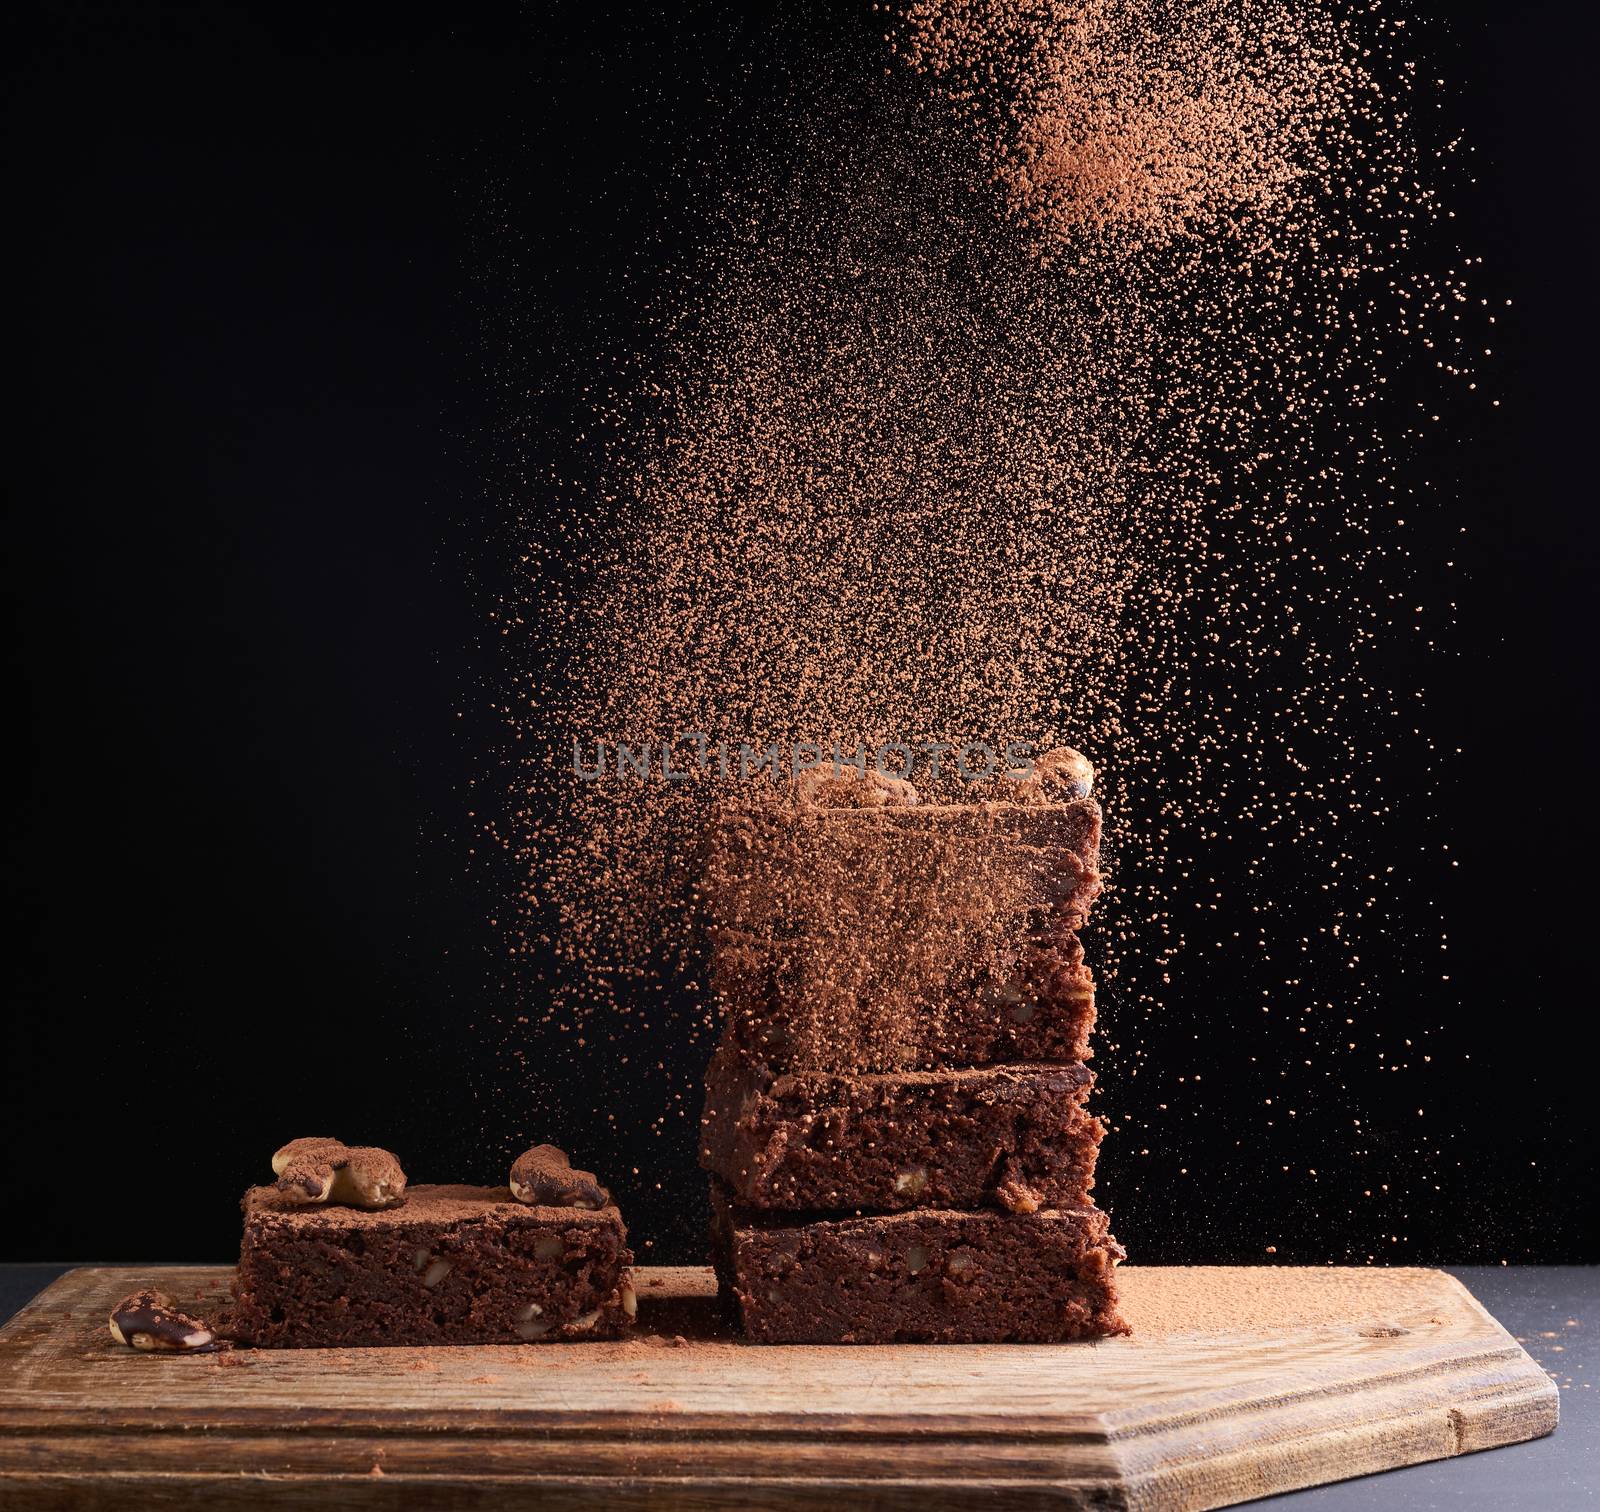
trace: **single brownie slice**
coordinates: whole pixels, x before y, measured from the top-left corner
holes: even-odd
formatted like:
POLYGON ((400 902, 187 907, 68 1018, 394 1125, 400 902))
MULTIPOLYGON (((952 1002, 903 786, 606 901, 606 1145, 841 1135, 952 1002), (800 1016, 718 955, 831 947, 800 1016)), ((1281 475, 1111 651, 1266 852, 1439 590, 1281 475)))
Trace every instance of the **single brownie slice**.
POLYGON ((269 1347, 307 1347, 505 1343, 614 1337, 631 1324, 636 1307, 625 1227, 615 1205, 594 1210, 523 1205, 505 1188, 414 1184, 401 1206, 375 1211, 290 1205, 274 1188, 252 1188, 243 1199, 244 1235, 227 1332, 240 1342, 269 1347))
POLYGON ((1013 1063, 1069 1064, 1092 1058, 1091 1035, 1096 1023, 1095 984, 1076 936, 1054 943, 1027 946, 1009 967, 983 982, 960 984, 877 1013, 871 1003, 840 1000, 826 991, 808 1003, 793 999, 776 971, 767 970, 768 952, 739 949, 725 938, 714 958, 712 977, 726 1012, 724 1037, 776 1072, 850 1069, 864 1072, 1013 1063), (863 1027, 855 1039, 833 1040, 851 1021, 863 1027))
POLYGON ((708 980, 735 1037, 776 1069, 877 1071, 1022 1058, 1080 1059, 1093 1018, 1093 991, 1076 935, 1101 884, 1097 865, 1101 823, 1099 805, 1087 798, 1063 803, 984 803, 836 809, 771 802, 724 810, 708 836, 701 895, 709 951, 708 980))
POLYGON ((873 1216, 786 1219, 735 1207, 722 1187, 713 1190, 713 1248, 718 1277, 751 1339, 760 1343, 1060 1342, 1129 1332, 1117 1311, 1114 1267, 1124 1257, 1103 1213, 1093 1207, 1021 1214, 924 1210, 873 1216))
POLYGON ((725 1043, 712 1058, 702 1128, 701 1163, 725 1183, 736 1202, 762 1209, 895 1211, 914 1207, 973 1208, 992 1203, 1015 1211, 1077 1207, 1087 1202, 1104 1125, 1084 1108, 1094 1079, 1082 1065, 1002 1067, 848 1075, 786 1074, 773 1079, 725 1043))
POLYGON ((1092 797, 1063 802, 1029 803, 914 804, 879 808, 833 808, 766 800, 722 808, 707 839, 704 902, 713 919, 722 927, 801 933, 826 926, 843 911, 859 923, 903 904, 926 901, 941 921, 978 931, 996 911, 1019 913, 1041 936, 1080 930, 1100 886, 1098 859, 1102 825, 1100 806, 1092 797), (942 884, 944 896, 929 895, 942 884), (857 894, 841 898, 841 887, 857 894))

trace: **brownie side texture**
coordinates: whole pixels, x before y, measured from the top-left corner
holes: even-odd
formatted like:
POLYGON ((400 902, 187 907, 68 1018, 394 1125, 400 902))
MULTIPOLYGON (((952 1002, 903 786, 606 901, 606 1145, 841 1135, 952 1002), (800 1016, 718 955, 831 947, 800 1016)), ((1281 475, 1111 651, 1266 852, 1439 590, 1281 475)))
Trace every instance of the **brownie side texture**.
POLYGON ((1076 937, 1049 946, 1029 946, 1010 970, 987 982, 959 984, 883 1010, 869 1000, 849 1001, 826 992, 808 1002, 794 998, 779 974, 765 966, 771 952, 741 948, 724 937, 713 953, 714 992, 726 1012, 724 1037, 776 1073, 848 1068, 862 1072, 1023 1063, 1068 1064, 1092 1058, 1091 1035, 1096 1023, 1095 985, 1076 937), (872 1027, 856 1039, 831 1040, 832 1031, 844 1035, 852 1021, 872 1027))
POLYGON ((708 837, 701 897, 709 949, 708 980, 735 1037, 780 1069, 885 1070, 1023 1058, 1080 1059, 1093 1018, 1093 992, 1077 938, 1099 886, 1100 809, 1091 798, 1058 804, 919 805, 865 810, 760 804, 723 811, 708 837))
POLYGON ((1084 1108, 1094 1079, 1082 1065, 1009 1067, 855 1075, 786 1074, 773 1079, 725 1045, 715 1054, 708 1072, 701 1159, 740 1204, 761 1209, 898 1211, 914 1207, 975 1208, 989 1203, 1015 1211, 1079 1207, 1087 1202, 1104 1125, 1084 1108))
POLYGON ((991 879, 999 882, 1001 869, 1027 883, 1026 904, 1063 910, 1060 923, 1078 929, 1094 893, 1103 816, 1095 798, 1032 804, 989 801, 955 804, 917 804, 876 808, 826 807, 767 802, 723 808, 713 834, 707 879, 719 893, 727 923, 767 918, 790 904, 788 867, 841 855, 894 867, 908 861, 938 859, 941 848, 957 859, 994 861, 991 879))
POLYGON ((310 1347, 510 1343, 617 1337, 631 1322, 635 1304, 626 1231, 617 1208, 525 1207, 503 1187, 411 1186, 403 1206, 380 1211, 285 1205, 272 1188, 254 1188, 245 1194, 242 1251, 225 1330, 240 1342, 265 1347, 310 1347))
POLYGON ((1129 1332, 1117 1309, 1114 1267, 1123 1257, 1103 1213, 1093 1207, 1028 1214, 926 1210, 871 1216, 810 1218, 756 1213, 735 1207, 721 1187, 713 1191, 713 1245, 718 1278, 749 1339, 761 1343, 1060 1342, 1129 1332))

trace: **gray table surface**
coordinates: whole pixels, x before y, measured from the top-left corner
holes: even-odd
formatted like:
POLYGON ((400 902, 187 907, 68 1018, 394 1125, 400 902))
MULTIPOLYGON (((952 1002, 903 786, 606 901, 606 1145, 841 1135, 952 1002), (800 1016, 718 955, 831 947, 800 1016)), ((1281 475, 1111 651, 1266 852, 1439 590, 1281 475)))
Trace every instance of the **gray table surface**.
MULTIPOLYGON (((1554 1512, 1600 1504, 1600 1267, 1449 1267, 1560 1384, 1561 1426, 1545 1439, 1450 1460, 1428 1463, 1257 1502, 1252 1507, 1292 1509, 1296 1512, 1355 1512, 1359 1509, 1399 1509, 1404 1512, 1554 1512)), ((71 1265, 0 1265, 0 1322, 10 1316, 71 1265)))

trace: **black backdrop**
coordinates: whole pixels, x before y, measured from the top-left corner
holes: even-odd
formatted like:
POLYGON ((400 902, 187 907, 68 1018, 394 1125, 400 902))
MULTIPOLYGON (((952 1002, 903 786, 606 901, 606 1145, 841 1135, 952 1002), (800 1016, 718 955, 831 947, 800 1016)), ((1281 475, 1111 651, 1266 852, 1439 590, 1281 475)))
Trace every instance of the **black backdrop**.
MULTIPOLYGON (((553 1135, 602 1168, 657 1258, 691 1257, 702 1215, 689 1121, 606 1116, 656 1097, 608 1047, 557 1057, 548 1099, 505 1056, 489 918, 500 882, 474 854, 468 811, 496 727, 483 711, 498 668, 483 616, 510 543, 505 505, 527 460, 503 433, 510 413, 555 437, 572 433, 574 366, 627 348, 639 302, 686 235, 686 187, 708 130, 773 87, 762 61, 818 46, 873 46, 869 6, 816 7, 774 19, 743 6, 629 7, 584 2, 535 6, 25 4, 7 9, 8 489, 8 976, 0 1121, 1 1258, 212 1258, 235 1243, 235 1195, 285 1137, 324 1130, 398 1148, 415 1176, 496 1179, 522 1135, 553 1135)), ((1110 1141, 1103 1187, 1125 1241, 1147 1259, 1283 1259, 1599 1259, 1589 1065, 1575 1047, 1592 1014, 1594 488, 1591 479, 1595 282, 1586 226, 1593 25, 1584 6, 1449 4, 1450 33, 1426 33, 1479 157, 1479 185, 1461 202, 1463 243, 1484 253, 1490 287, 1517 299, 1488 381, 1505 401, 1468 451, 1456 509, 1470 529, 1452 663, 1434 675, 1429 716, 1464 756, 1440 795, 1460 872, 1447 900, 1456 985, 1401 1013, 1444 1027, 1425 1088, 1452 1157, 1387 1207, 1292 1199, 1254 1173, 1277 1160, 1226 1113, 1262 1090, 1230 1062, 1227 990, 1175 983, 1186 1012, 1133 1024, 1151 1063, 1205 1064, 1216 1091, 1171 1158, 1139 1169, 1110 1141)), ((1402 1144, 1415 1085, 1353 1060, 1345 1094, 1402 1144)), ((665 1035, 645 1047, 691 1082, 703 1049, 665 1035)))

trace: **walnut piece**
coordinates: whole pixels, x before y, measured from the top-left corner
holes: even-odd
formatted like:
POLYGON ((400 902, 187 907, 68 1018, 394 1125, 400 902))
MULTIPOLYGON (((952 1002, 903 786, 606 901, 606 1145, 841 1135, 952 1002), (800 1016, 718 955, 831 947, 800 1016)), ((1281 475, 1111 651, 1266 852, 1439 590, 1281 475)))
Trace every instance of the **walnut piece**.
POLYGON ((228 1346, 217 1340, 212 1329, 201 1321, 179 1310, 169 1296, 155 1290, 143 1289, 123 1298, 110 1313, 109 1328, 114 1339, 120 1344, 145 1352, 212 1352, 228 1346))
POLYGON ((299 1205, 329 1204, 375 1210, 403 1204, 407 1177, 393 1153, 376 1147, 348 1147, 338 1140, 325 1137, 308 1137, 290 1141, 272 1156, 272 1168, 278 1178, 276 1186, 285 1201, 299 1205))
POLYGON ((946 1275, 954 1280, 966 1282, 974 1279, 977 1269, 977 1253, 969 1246, 961 1246, 951 1252, 946 1261, 945 1268, 946 1275))
POLYGON ((994 1193, 997 1204, 1009 1212, 1021 1214, 1030 1214, 1038 1212, 1043 1204, 1037 1192, 1026 1183, 1015 1171, 1012 1162, 1007 1159, 994 1193))
POLYGON ((894 1191, 897 1196, 909 1196, 915 1199, 925 1191, 928 1183, 928 1175, 925 1167, 919 1165, 905 1168, 897 1173, 894 1182, 894 1191))
POLYGON ((1095 772, 1089 760, 1073 748, 1063 747, 1049 751, 1036 759, 1030 774, 1016 782, 1015 800, 1027 804, 1061 803, 1089 797, 1094 788, 1095 772))
POLYGON ((531 1206, 571 1207, 594 1210, 606 1207, 610 1201, 609 1192, 597 1182, 593 1173, 573 1168, 566 1154, 553 1145, 537 1145, 524 1152, 512 1165, 509 1177, 510 1190, 515 1200, 531 1206))

